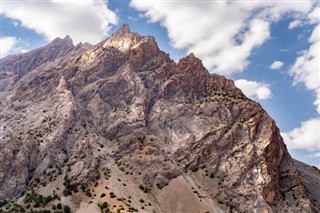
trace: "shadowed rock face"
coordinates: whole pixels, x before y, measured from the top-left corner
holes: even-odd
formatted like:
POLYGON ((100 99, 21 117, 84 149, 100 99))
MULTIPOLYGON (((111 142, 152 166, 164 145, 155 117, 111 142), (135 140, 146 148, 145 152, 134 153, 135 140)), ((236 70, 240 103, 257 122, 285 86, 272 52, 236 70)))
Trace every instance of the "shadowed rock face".
MULTIPOLYGON (((319 198, 315 192, 309 192, 307 180, 288 153, 276 125, 259 104, 245 97, 232 81, 216 74, 209 74, 202 62, 191 53, 176 63, 165 53, 159 50, 154 38, 130 32, 128 25, 124 25, 108 39, 94 46, 86 45, 73 46, 71 38, 56 39, 49 45, 30 52, 1 59, 0 68, 1 109, 0 118, 0 200, 12 200, 24 205, 19 197, 32 190, 49 195, 53 191, 63 197, 63 189, 68 187, 62 183, 67 180, 74 185, 87 184, 87 188, 99 191, 100 184, 107 184, 110 190, 125 197, 136 195, 144 198, 147 204, 138 212, 226 212, 317 212, 319 208, 319 198), (193 208, 187 208, 188 204, 182 202, 194 202, 193 208), (119 185, 116 178, 120 176, 124 184, 119 185), (110 178, 103 177, 106 170, 110 172, 110 178), (123 185, 130 185, 132 189, 128 189, 123 185), (175 191, 180 195, 175 197, 175 191)), ((62 200, 77 212, 100 212, 96 203, 104 201, 99 195, 93 199, 92 209, 86 210, 83 204, 91 201, 81 192, 76 192, 62 200)), ((128 202, 108 198, 108 204, 124 205, 128 202)), ((132 206, 136 208, 143 205, 132 198, 132 206)), ((310 169, 313 176, 320 177, 318 171, 310 169)), ((54 200, 46 206, 54 205, 54 200)))

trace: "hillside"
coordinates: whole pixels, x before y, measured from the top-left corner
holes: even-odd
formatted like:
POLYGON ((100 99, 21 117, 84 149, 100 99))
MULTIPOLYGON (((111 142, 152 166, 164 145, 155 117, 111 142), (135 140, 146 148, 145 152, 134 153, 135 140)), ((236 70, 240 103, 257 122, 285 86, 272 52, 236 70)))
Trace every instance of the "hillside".
POLYGON ((0 197, 2 212, 33 212, 84 212, 179 212, 183 213, 208 212, 318 212, 320 208, 319 192, 314 189, 320 185, 320 171, 291 158, 275 123, 257 102, 247 98, 231 81, 222 76, 209 73, 200 60, 191 53, 176 63, 165 53, 160 50, 154 38, 130 32, 128 25, 124 25, 109 38, 96 45, 82 44, 74 46, 70 37, 55 40, 46 46, 24 54, 11 56, 1 59, 0 68, 1 111, 0 116, 0 197))

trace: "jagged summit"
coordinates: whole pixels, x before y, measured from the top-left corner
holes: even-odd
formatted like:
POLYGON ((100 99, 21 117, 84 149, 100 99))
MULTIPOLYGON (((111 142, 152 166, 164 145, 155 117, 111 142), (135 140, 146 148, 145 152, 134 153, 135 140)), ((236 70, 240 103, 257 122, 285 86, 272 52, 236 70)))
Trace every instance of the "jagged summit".
POLYGON ((180 59, 178 63, 178 68, 179 66, 180 70, 184 70, 186 67, 190 67, 191 65, 191 71, 199 71, 199 70, 203 71, 207 74, 209 74, 207 70, 203 65, 202 61, 193 54, 195 53, 189 53, 188 55, 180 59))
POLYGON ((51 42, 51 44, 62 44, 69 45, 73 45, 73 41, 69 35, 65 36, 62 40, 62 38, 58 37, 51 42))
POLYGON ((122 36, 126 34, 130 33, 130 29, 128 24, 123 24, 114 34, 118 36, 122 36))
POLYGON ((195 58, 193 59, 197 58, 193 52, 190 52, 187 56, 187 57, 191 58, 195 58))
POLYGON ((318 191, 320 172, 312 167, 298 163, 289 156, 276 124, 258 103, 245 97, 232 81, 222 76, 208 73, 202 62, 191 53, 176 63, 165 53, 159 49, 153 37, 130 32, 128 25, 124 25, 109 38, 94 46, 85 44, 74 47, 68 38, 54 40, 61 45, 51 44, 18 56, 11 56, 0 60, 0 89, 1 95, 0 110, 0 211, 20 212, 28 207, 28 211, 44 211, 69 206, 72 212, 154 212, 158 213, 233 212, 319 212, 320 203, 318 191), (14 201, 15 205, 5 204, 14 201))

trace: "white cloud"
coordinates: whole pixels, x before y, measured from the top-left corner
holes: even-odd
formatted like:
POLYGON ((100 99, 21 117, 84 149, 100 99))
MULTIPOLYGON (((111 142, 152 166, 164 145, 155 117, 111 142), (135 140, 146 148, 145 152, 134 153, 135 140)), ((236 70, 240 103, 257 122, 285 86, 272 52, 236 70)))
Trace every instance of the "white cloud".
POLYGON ((24 53, 28 51, 23 47, 29 44, 13 36, 8 36, 6 37, 1 37, 0 40, 0 58, 2 58, 10 54, 24 53))
POLYGON ((268 67, 273 70, 282 68, 284 64, 282 61, 275 61, 268 67))
POLYGON ((320 15, 319 17, 320 11, 320 7, 317 6, 308 14, 307 19, 305 24, 310 24, 315 26, 311 35, 309 38, 310 45, 309 49, 300 52, 298 57, 297 57, 295 62, 292 66, 289 71, 289 75, 290 75, 294 78, 293 83, 295 85, 299 83, 303 83, 307 89, 313 91, 316 97, 314 103, 317 109, 317 111, 320 115, 320 62, 319 64, 320 58, 320 15))
POLYGON ((296 128, 291 131, 283 133, 281 133, 282 136, 289 149, 299 149, 313 151, 320 150, 320 131, 319 133, 320 125, 320 118, 315 118, 302 122, 300 127, 296 128))
MULTIPOLYGON (((300 52, 295 62, 289 70, 289 74, 294 78, 293 83, 295 85, 299 83, 303 83, 306 87, 308 89, 315 92, 316 96, 316 99, 314 103, 317 108, 318 113, 320 114, 320 65, 319 61, 320 49, 320 9, 317 5, 308 15, 303 21, 302 25, 314 25, 314 28, 312 34, 309 38, 310 45, 309 49, 300 52)), ((302 122, 300 127, 294 129, 288 132, 281 133, 283 138, 289 149, 298 149, 302 150, 317 151, 312 153, 306 157, 316 158, 320 158, 320 131, 319 133, 320 125, 320 118, 318 117, 302 122)), ((318 162, 318 168, 320 164, 318 162)))
POLYGON ((308 89, 315 92, 316 96, 316 99, 314 103, 316 105, 318 113, 320 114, 320 62, 319 64, 320 58, 320 23, 314 29, 312 34, 309 39, 309 41, 311 44, 308 50, 303 51, 296 59, 296 60, 292 67, 290 68, 289 73, 294 79, 294 85, 299 83, 303 83, 306 87, 308 89))
POLYGON ((290 21, 288 28, 291 29, 301 26, 302 24, 300 20, 295 20, 291 22, 290 21))
POLYGON ((263 83, 254 81, 250 81, 243 79, 238 79, 240 80, 235 80, 234 82, 237 87, 240 88, 245 95, 251 98, 256 98, 260 100, 263 100, 268 99, 272 97, 272 93, 270 89, 270 85, 263 83))
POLYGON ((19 21, 24 27, 34 30, 38 33, 45 36, 48 40, 52 40, 57 37, 64 37, 69 34, 75 43, 82 42, 88 42, 95 43, 100 41, 106 35, 110 29, 111 25, 117 23, 117 15, 112 11, 108 9, 105 2, 100 0, 86 1, 85 0, 81 1, 61 0, 57 1, 53 0, 47 0, 42 2, 28 1, 11 2, 7 1, 2 3, 2 9, 1 13, 8 17, 19 21))
POLYGON ((309 21, 311 24, 315 24, 320 22, 320 14, 319 16, 320 12, 320 7, 315 7, 313 11, 310 13, 309 13, 308 17, 309 21))
POLYGON ((320 152, 314 152, 316 153, 312 153, 308 156, 311 158, 320 158, 320 152))
POLYGON ((11 53, 15 47, 15 46, 17 42, 17 38, 12 36, 7 36, 9 37, 4 37, 0 38, 0 43, 1 47, 0 52, 0 58, 4 57, 11 53))
POLYGON ((12 23, 16 28, 19 24, 18 21, 12 21, 12 23))
POLYGON ((152 22, 160 22, 168 31, 168 35, 172 45, 175 48, 183 48, 194 53, 201 58, 208 69, 227 75, 242 71, 249 63, 249 57, 253 49, 262 45, 270 36, 270 24, 280 19, 283 15, 291 12, 307 14, 312 7, 313 1, 311 0, 300 2, 283 2, 253 1, 247 2, 225 1, 185 1, 182 3, 178 1, 157 1, 131 0, 131 6, 140 11, 144 12, 146 17, 152 22))

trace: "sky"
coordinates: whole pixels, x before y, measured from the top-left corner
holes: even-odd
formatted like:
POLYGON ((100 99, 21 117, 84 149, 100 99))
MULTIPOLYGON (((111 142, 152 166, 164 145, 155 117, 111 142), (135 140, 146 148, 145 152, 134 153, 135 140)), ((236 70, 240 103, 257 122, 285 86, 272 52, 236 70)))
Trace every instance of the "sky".
POLYGON ((108 37, 124 23, 129 23, 131 31, 144 35, 151 35, 155 37, 160 48, 164 51, 169 53, 171 58, 177 61, 182 57, 191 52, 201 59, 210 73, 218 73, 234 80, 235 84, 249 97, 259 102, 268 113, 275 121, 291 155, 296 159, 309 164, 320 167, 320 9, 320 2, 308 0, 284 0, 280 1, 270 0, 221 0, 217 1, 203 0, 155 0, 151 1, 145 0, 32 0, 19 1, 11 0, 0 0, 0 11, 1 27, 0 48, 1 58, 11 54, 23 53, 47 44, 57 37, 64 37, 68 34, 73 40, 74 44, 81 42, 87 42, 95 44, 108 37))

